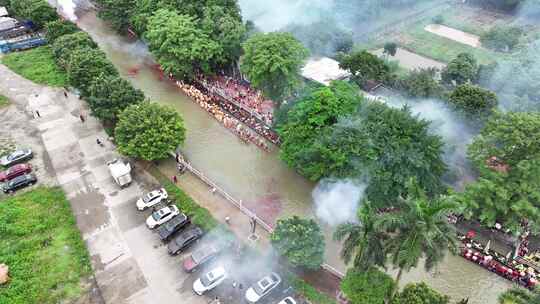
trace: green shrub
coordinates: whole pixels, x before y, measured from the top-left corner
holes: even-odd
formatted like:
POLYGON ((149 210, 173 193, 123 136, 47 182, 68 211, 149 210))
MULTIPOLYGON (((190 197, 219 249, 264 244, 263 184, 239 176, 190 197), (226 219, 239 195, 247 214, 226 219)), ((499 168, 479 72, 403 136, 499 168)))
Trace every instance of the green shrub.
POLYGON ((395 284, 393 280, 390 276, 375 268, 371 268, 367 271, 363 272, 350 269, 341 283, 341 289, 349 301, 350 304, 383 304, 390 297, 395 284))
POLYGON ((21 304, 40 304, 65 303, 78 298, 82 291, 80 285, 80 280, 91 273, 90 261, 86 248, 76 224, 69 204, 62 190, 58 188, 40 187, 28 192, 0 200, 0 262, 9 265, 10 282, 0 288, 0 303, 21 304))
POLYGON ((523 32, 520 28, 511 26, 495 26, 481 36, 480 40, 483 46, 492 49, 500 51, 507 51, 513 49, 519 42, 519 40, 523 32))
POLYGON ((2 95, 0 95, 0 108, 1 108, 8 105, 9 103, 9 99, 6 97, 2 95))
POLYGON ((301 279, 293 275, 288 278, 291 283, 296 292, 297 292, 314 304, 336 304, 336 300, 327 295, 320 292, 310 285, 301 279))

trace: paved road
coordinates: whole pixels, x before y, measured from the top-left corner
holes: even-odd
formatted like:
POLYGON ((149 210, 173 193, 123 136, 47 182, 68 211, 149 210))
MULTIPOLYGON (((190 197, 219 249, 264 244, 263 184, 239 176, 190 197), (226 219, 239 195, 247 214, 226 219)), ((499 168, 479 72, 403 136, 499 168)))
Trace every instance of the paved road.
POLYGON ((85 104, 72 94, 65 98, 62 89, 55 89, 37 85, 15 74, 0 64, 0 93, 10 98, 15 104, 18 110, 26 112, 28 125, 36 130, 31 134, 39 139, 44 148, 42 158, 50 160, 50 170, 55 174, 58 182, 65 191, 71 203, 77 222, 90 253, 97 283, 106 303, 131 303, 135 304, 174 303, 207 303, 208 299, 196 296, 191 290, 191 283, 194 278, 184 273, 180 268, 182 256, 173 258, 168 256, 164 247, 153 232, 149 231, 143 223, 148 214, 141 214, 134 208, 134 203, 144 190, 154 186, 147 176, 135 176, 135 182, 129 187, 122 190, 114 184, 107 171, 106 161, 118 157, 112 144, 105 139, 106 135, 98 121, 88 116, 84 124, 79 119, 79 113, 88 114, 85 104), (95 143, 98 137, 105 142, 105 147, 100 147, 95 143), (40 118, 33 118, 36 110, 40 112, 40 118))

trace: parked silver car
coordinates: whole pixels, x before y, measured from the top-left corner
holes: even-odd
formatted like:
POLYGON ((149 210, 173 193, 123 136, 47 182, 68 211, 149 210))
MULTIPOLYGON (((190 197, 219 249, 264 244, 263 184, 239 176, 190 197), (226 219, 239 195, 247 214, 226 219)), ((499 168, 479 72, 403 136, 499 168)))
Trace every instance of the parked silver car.
POLYGON ((30 159, 33 157, 33 153, 31 149, 19 149, 1 158, 0 159, 0 165, 8 167, 18 163, 20 163, 30 159))

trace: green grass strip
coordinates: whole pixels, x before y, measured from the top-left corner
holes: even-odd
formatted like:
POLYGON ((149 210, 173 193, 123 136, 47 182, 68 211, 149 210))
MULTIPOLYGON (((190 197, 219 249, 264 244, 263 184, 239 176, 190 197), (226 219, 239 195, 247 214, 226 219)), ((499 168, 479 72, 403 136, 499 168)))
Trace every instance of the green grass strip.
POLYGON ((0 303, 19 304, 41 304, 64 303, 78 298, 83 291, 81 287, 81 280, 91 273, 91 267, 88 253, 77 226, 68 201, 60 188, 39 187, 29 192, 5 198, 0 201, 0 263, 8 264, 10 280, 7 284, 0 286, 0 303))
POLYGON ((148 171, 152 174, 167 191, 170 198, 174 200, 180 210, 191 218, 192 223, 201 227, 204 231, 209 231, 217 227, 219 223, 206 208, 202 207, 198 204, 183 190, 178 186, 173 183, 154 166, 152 166, 148 171))

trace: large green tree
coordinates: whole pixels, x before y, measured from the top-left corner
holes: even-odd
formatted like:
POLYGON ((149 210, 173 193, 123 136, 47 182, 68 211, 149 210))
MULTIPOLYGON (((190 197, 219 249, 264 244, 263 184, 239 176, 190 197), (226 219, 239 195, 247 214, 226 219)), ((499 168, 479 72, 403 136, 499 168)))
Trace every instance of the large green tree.
POLYGON ((122 31, 126 29, 130 24, 130 18, 132 17, 134 9, 135 9, 137 0, 95 0, 99 6, 98 16, 103 19, 109 22, 114 29, 118 31, 122 31))
POLYGON ((93 80, 89 88, 89 95, 87 101, 94 115, 102 120, 113 122, 115 122, 119 113, 129 106, 135 104, 142 102, 144 99, 144 93, 140 90, 135 88, 127 81, 115 75, 100 75, 93 80))
POLYGON ((282 140, 281 152, 280 156, 290 167, 294 168, 302 174, 312 180, 316 180, 342 170, 349 170, 343 167, 347 164, 345 158, 340 162, 329 161, 323 163, 321 156, 318 152, 315 143, 324 132, 331 132, 330 127, 337 123, 340 117, 353 113, 363 100, 358 93, 358 88, 343 81, 336 81, 331 83, 329 87, 322 87, 315 90, 300 100, 287 115, 287 121, 278 129, 282 140))
POLYGON ((403 271, 407 272, 411 269, 417 267, 421 260, 427 272, 442 261, 449 249, 453 251, 457 250, 456 233, 454 228, 448 221, 447 216, 455 209, 455 205, 445 198, 429 199, 426 194, 412 178, 408 185, 407 197, 397 200, 396 210, 382 214, 377 220, 377 229, 385 233, 390 237, 385 242, 384 252, 389 255, 389 259, 394 267, 399 268, 395 283, 399 283, 403 271))
POLYGON ((242 59, 241 65, 241 69, 246 75, 252 84, 263 91, 266 95, 278 102, 284 97, 291 93, 298 84, 300 79, 300 71, 309 52, 292 34, 283 32, 274 32, 270 33, 259 33, 252 36, 245 42, 243 46, 245 54, 242 59))
POLYGON ((59 17, 54 8, 49 5, 46 0, 10 0, 11 7, 13 14, 24 19, 32 21, 38 28, 42 28, 47 22, 53 21, 58 19, 59 17))
POLYGON ((384 82, 390 79, 390 68, 383 60, 372 54, 364 50, 362 51, 358 51, 350 54, 344 55, 339 58, 341 68, 349 71, 353 75, 353 79, 362 87, 367 80, 372 80, 384 82))
POLYGON ((480 39, 482 46, 493 49, 501 51, 507 51, 513 49, 519 42, 519 40, 523 32, 520 28, 511 26, 494 26, 486 32, 481 35, 480 39))
POLYGON ((427 69, 421 69, 412 71, 398 81, 397 84, 398 88, 404 90, 406 94, 410 97, 420 98, 424 98, 439 97, 443 95, 444 89, 442 85, 440 85, 437 79, 437 75, 438 71, 432 67, 427 69))
POLYGON ((324 256, 325 244, 324 237, 318 224, 313 219, 302 219, 296 216, 290 218, 278 220, 276 227, 270 236, 272 246, 294 266, 303 267, 310 269, 318 269, 324 260, 324 256))
POLYGON ((211 38, 219 44, 221 49, 220 54, 215 60, 220 64, 233 62, 240 57, 241 51, 241 43, 246 34, 246 29, 241 19, 234 15, 231 15, 225 7, 217 5, 213 5, 204 10, 204 17, 201 21, 202 28, 209 34, 211 38))
POLYGON ((407 192, 407 184, 410 178, 414 177, 423 189, 427 189, 430 196, 436 195, 445 189, 440 181, 442 176, 446 171, 446 166, 442 158, 442 152, 443 143, 441 137, 429 133, 430 121, 420 119, 412 114, 409 108, 405 107, 401 109, 393 108, 379 102, 364 102, 356 114, 346 118, 334 128, 332 133, 325 133, 320 145, 325 149, 320 149, 322 157, 333 156, 329 159, 339 160, 349 168, 349 174, 356 176, 366 175, 370 177, 370 183, 366 190, 368 199, 378 207, 384 207, 391 206, 397 197, 407 192))
POLYGON ((49 44, 51 44, 55 42, 57 38, 59 38, 65 35, 72 34, 80 31, 76 24, 70 21, 64 20, 57 20, 51 21, 46 23, 45 26, 46 38, 49 44))
POLYGON ((97 45, 87 33, 82 31, 81 31, 70 34, 63 35, 57 38, 52 45, 52 51, 56 61, 59 66, 66 69, 70 60, 71 54, 75 51, 81 49, 96 49, 97 45))
POLYGON ((497 222, 503 223, 505 227, 516 233, 522 232, 522 220, 527 220, 530 228, 536 231, 540 231, 540 113, 510 113, 505 114, 497 113, 492 116, 481 133, 469 147, 468 154, 479 173, 478 181, 468 185, 463 193, 456 195, 456 199, 464 205, 464 215, 468 218, 478 219, 487 226, 493 226, 497 222))
POLYGON ((374 267, 372 267, 365 271, 359 271, 353 268, 348 270, 346 275, 341 282, 341 289, 350 304, 382 304, 387 302, 391 297, 392 290, 396 287, 391 277, 374 267))
POLYGON ((81 48, 82 49, 77 49, 71 53, 67 69, 68 80, 71 85, 77 88, 81 91, 82 96, 89 96, 89 88, 93 81, 93 80, 102 75, 111 75, 116 76, 118 73, 114 66, 110 63, 101 50, 97 49, 93 49, 81 48))
POLYGON ((442 81, 448 85, 460 85, 469 82, 476 82, 478 74, 479 68, 477 61, 474 56, 468 53, 461 53, 446 66, 442 71, 441 75, 442 81))
POLYGON ((156 103, 143 102, 128 107, 118 116, 119 120, 115 130, 115 139, 118 144, 119 151, 125 155, 146 160, 153 160, 162 159, 168 157, 170 152, 176 150, 178 146, 184 142, 185 136, 185 130, 182 118, 174 109, 166 106, 162 106, 156 103))
POLYGON ((193 75, 196 69, 200 69, 204 72, 211 72, 211 62, 218 60, 221 53, 221 49, 219 44, 210 38, 210 34, 200 27, 197 23, 195 18, 188 15, 182 15, 173 10, 161 9, 148 19, 148 29, 145 36, 149 44, 150 49, 165 72, 173 74, 180 77, 188 77, 193 75))
POLYGON ((341 253, 341 257, 347 265, 354 256, 353 266, 360 271, 364 271, 374 266, 385 268, 387 257, 384 248, 384 242, 387 238, 383 231, 379 231, 376 226, 377 214, 377 209, 373 207, 371 203, 365 200, 358 212, 358 222, 353 222, 345 223, 338 226, 333 236, 335 240, 342 242, 341 253))
POLYGON ((497 96, 492 92, 475 85, 467 84, 469 83, 460 85, 453 90, 449 96, 450 104, 460 111, 473 118, 484 118, 491 115, 498 103, 497 96))
POLYGON ((447 304, 450 302, 450 298, 446 295, 441 294, 431 288, 423 282, 422 283, 412 284, 407 284, 402 291, 395 295, 391 302, 393 304, 447 304))

